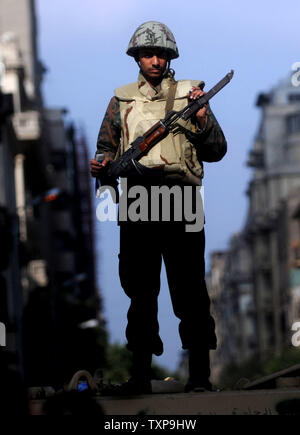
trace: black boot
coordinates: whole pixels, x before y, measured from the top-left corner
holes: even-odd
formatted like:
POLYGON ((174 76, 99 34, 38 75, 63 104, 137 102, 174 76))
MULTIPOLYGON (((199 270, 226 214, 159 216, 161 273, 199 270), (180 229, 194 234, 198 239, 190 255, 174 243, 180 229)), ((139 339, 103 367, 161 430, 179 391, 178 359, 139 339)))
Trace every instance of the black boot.
POLYGON ((124 386, 125 388, 132 389, 132 394, 149 394, 152 392, 151 385, 152 370, 151 367, 152 357, 152 353, 144 351, 133 351, 132 358, 132 362, 131 377, 128 382, 124 386))
POLYGON ((209 380, 210 374, 210 364, 209 349, 202 350, 198 349, 189 349, 189 378, 184 391, 189 392, 193 391, 196 392, 208 391, 212 391, 212 385, 209 380))
POLYGON ((107 391, 105 391, 105 395, 124 396, 129 395, 152 394, 151 379, 151 371, 152 353, 144 352, 140 352, 134 351, 132 355, 132 363, 131 376, 129 380, 123 384, 118 386, 115 386, 107 391))

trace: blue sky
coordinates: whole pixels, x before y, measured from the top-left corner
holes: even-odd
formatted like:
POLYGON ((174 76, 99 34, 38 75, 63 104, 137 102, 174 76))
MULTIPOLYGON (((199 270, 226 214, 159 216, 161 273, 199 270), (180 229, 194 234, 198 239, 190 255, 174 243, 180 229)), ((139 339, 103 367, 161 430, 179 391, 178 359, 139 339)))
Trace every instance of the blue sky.
MULTIPOLYGON (((242 228, 247 212, 247 199, 245 192, 252 172, 245 165, 248 153, 257 131, 259 119, 259 109, 254 106, 258 92, 267 91, 290 73, 292 63, 300 61, 299 44, 299 22, 300 10, 299 1, 266 0, 243 2, 235 0, 202 2, 194 0, 179 1, 137 0, 120 0, 105 2, 98 0, 37 0, 38 40, 40 58, 48 69, 43 86, 43 94, 48 107, 65 107, 69 109, 69 117, 85 130, 89 144, 91 158, 94 153, 98 131, 107 105, 115 88, 136 80, 138 70, 135 62, 125 54, 128 42, 137 26, 150 19, 165 22, 175 35, 181 56, 172 63, 177 79, 199 79, 205 81, 207 91, 232 68, 235 72, 233 80, 211 102, 211 106, 228 140, 228 153, 221 162, 205 165, 206 259, 209 263, 209 254, 214 250, 225 249, 232 234, 242 228)), ((104 300, 104 311, 112 341, 125 342, 124 333, 128 301, 119 284, 117 259, 118 247, 118 229, 115 223, 97 223, 99 282, 104 300)), ((176 367, 180 345, 177 329, 178 322, 173 315, 165 277, 163 272, 159 316, 162 338, 165 343, 165 353, 156 361, 172 369, 176 367)))

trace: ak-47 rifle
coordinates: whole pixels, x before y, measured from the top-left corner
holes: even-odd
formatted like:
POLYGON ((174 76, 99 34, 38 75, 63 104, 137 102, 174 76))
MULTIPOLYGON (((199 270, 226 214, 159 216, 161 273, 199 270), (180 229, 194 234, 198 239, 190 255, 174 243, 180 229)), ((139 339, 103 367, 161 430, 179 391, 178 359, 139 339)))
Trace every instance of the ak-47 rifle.
POLYGON ((159 121, 142 136, 135 139, 128 150, 122 154, 119 158, 114 161, 109 165, 107 173, 108 177, 116 179, 120 176, 126 176, 132 172, 141 173, 141 166, 137 161, 147 154, 149 150, 169 134, 175 126, 176 122, 179 118, 187 120, 193 116, 200 109, 227 84, 229 83, 232 78, 234 72, 232 69, 227 75, 205 94, 192 101, 180 111, 170 111, 165 118, 159 121))

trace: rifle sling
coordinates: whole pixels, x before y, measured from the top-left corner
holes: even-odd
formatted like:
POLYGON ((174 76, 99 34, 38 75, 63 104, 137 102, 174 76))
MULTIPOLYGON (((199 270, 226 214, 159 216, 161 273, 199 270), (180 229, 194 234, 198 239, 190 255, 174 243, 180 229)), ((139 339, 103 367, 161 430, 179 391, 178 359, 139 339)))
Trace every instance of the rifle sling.
POLYGON ((170 85, 166 102, 165 111, 165 115, 170 112, 173 108, 175 97, 178 82, 173 80, 170 84, 170 85))

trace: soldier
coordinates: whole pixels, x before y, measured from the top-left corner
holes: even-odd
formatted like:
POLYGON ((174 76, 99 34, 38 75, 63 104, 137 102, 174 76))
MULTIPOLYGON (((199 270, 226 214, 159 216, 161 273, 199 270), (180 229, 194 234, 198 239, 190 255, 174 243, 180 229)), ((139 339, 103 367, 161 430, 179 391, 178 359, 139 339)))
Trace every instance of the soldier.
MULTIPOLYGON (((183 348, 189 351, 189 378, 185 387, 186 392, 198 390, 211 390, 209 350, 216 349, 215 323, 210 313, 210 302, 206 286, 204 256, 205 241, 204 228, 197 232, 186 231, 185 220, 165 222, 160 218, 158 222, 119 222, 120 233, 119 271, 121 284, 131 303, 127 316, 128 322, 126 330, 127 347, 132 353, 132 377, 120 387, 119 394, 142 394, 151 392, 151 367, 152 355, 162 355, 163 344, 159 334, 157 297, 159 293, 161 265, 164 260, 174 313, 180 319, 179 332, 183 348)), ((111 99, 99 132, 96 154, 104 154, 105 158, 100 164, 96 159, 91 160, 91 176, 100 178, 111 161, 128 149, 132 141, 149 129, 171 109, 179 110, 186 106, 189 100, 203 94, 204 81, 174 80, 174 72, 170 67, 171 60, 179 57, 178 49, 173 35, 167 26, 161 23, 150 21, 139 26, 130 40, 126 54, 134 58, 139 67, 138 81, 115 90, 115 96, 111 99)), ((140 161, 144 169, 140 174, 127 177, 128 186, 141 185, 147 188, 151 186, 180 186, 182 193, 185 186, 193 186, 193 202, 199 193, 203 175, 203 161, 212 162, 221 160, 226 153, 227 145, 222 131, 208 104, 198 111, 192 120, 178 122, 178 128, 152 148, 140 161)))

